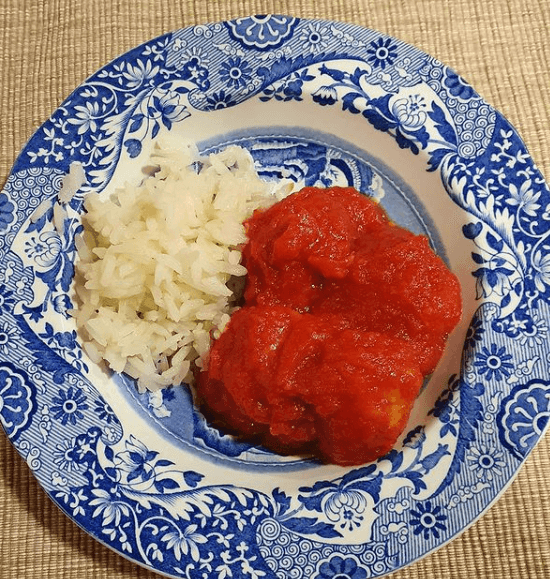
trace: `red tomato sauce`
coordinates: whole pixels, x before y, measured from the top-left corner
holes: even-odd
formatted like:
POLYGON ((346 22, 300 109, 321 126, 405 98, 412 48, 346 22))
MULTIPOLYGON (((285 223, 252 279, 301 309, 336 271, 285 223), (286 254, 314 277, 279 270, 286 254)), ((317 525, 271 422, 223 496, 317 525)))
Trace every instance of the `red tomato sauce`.
POLYGON ((282 454, 302 454, 315 456, 326 462, 343 465, 358 465, 375 459, 389 452, 402 432, 425 377, 433 371, 442 354, 447 337, 459 321, 462 312, 460 287, 457 279, 431 249, 427 240, 391 223, 381 206, 353 189, 336 187, 327 189, 306 188, 266 210, 257 212, 245 223, 249 240, 243 249, 243 263, 248 269, 244 306, 233 315, 227 327, 211 348, 207 369, 199 373, 196 390, 204 415, 216 426, 282 454))

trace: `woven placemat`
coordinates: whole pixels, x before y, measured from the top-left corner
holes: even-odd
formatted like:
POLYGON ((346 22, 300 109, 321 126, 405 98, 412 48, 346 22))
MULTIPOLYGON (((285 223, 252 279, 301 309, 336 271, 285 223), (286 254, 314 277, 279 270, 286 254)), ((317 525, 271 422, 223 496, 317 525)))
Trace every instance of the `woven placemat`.
MULTIPOLYGON (((374 28, 416 45, 455 69, 516 126, 543 174, 550 178, 550 5, 547 0, 445 0, 321 0, 253 1, 241 0, 207 1, 183 0, 166 2, 159 0, 0 0, 0 185, 5 181, 17 154, 31 134, 85 78, 119 54, 153 37, 179 27, 247 15, 274 12, 347 21, 374 28)), ((413 565, 392 575, 393 579, 488 578, 550 578, 550 440, 546 436, 531 455, 519 475, 495 506, 467 531, 450 544, 413 565)), ((0 577, 25 579, 72 578, 122 579, 156 577, 93 540, 58 510, 36 483, 29 467, 16 453, 4 435, 0 433, 0 577)))

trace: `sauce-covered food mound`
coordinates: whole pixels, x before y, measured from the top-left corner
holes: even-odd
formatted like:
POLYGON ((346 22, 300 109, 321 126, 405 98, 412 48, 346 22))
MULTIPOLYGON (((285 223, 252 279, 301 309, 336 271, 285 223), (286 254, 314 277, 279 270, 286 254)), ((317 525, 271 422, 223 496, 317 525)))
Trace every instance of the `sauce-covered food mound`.
POLYGON ((427 240, 393 224, 379 205, 353 189, 336 187, 328 189, 306 188, 266 210, 256 212, 246 223, 248 241, 242 252, 248 272, 244 306, 233 315, 226 328, 211 348, 207 369, 198 375, 197 392, 202 411, 216 426, 283 454, 308 454, 339 465, 355 465, 374 460, 390 450, 402 432, 425 377, 433 371, 442 354, 447 337, 461 317, 461 295, 458 280, 431 249, 427 240))

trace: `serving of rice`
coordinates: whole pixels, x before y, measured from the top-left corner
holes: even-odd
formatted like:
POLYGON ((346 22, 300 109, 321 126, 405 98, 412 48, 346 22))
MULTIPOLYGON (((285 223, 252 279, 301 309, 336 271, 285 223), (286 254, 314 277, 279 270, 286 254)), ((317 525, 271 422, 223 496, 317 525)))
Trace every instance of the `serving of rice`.
POLYGON ((77 240, 76 289, 79 304, 73 313, 87 354, 94 363, 105 360, 113 371, 126 373, 137 380, 138 389, 154 391, 163 387, 193 381, 193 366, 203 367, 212 339, 220 334, 235 308, 237 296, 227 285, 232 278, 246 276, 239 248, 247 240, 243 223, 256 209, 267 207, 289 194, 293 189, 290 183, 275 184, 262 181, 255 170, 252 156, 243 148, 231 146, 216 154, 201 158, 193 145, 170 142, 157 143, 148 163, 156 169, 137 186, 127 184, 106 200, 93 193, 85 199, 84 232, 77 240))

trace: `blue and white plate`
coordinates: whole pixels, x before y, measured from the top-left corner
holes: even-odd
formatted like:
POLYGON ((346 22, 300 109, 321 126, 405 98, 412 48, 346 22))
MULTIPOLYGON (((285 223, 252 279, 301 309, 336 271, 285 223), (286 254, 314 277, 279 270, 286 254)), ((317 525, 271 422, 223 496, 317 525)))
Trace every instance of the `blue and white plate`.
POLYGON ((251 17, 183 29, 154 39, 113 61, 79 87, 25 145, 0 196, 0 419, 7 434, 50 497, 89 534, 131 560, 171 577, 223 579, 227 577, 317 579, 378 577, 410 563, 452 539, 478 517, 503 491, 547 427, 549 411, 550 192, 515 130, 460 77, 437 60, 391 37, 349 24, 276 15, 251 17), (165 132, 196 141, 203 152, 237 143, 248 148, 265 178, 286 177, 307 185, 347 184, 377 198, 396 222, 426 236, 462 281, 464 319, 450 339, 445 356, 416 403, 407 430, 393 450, 375 463, 348 469, 276 455, 235 442, 210 428, 194 410, 185 386, 150 395, 138 395, 130 378, 102 371, 85 357, 70 316, 75 240, 80 228, 83 195, 93 192, 106 196, 125 181, 138 183, 153 142, 165 132), (87 180, 70 203, 60 236, 53 223, 53 206, 65 175, 75 160, 83 165, 87 180), (52 206, 42 218, 32 221, 30 215, 44 199, 52 206))

